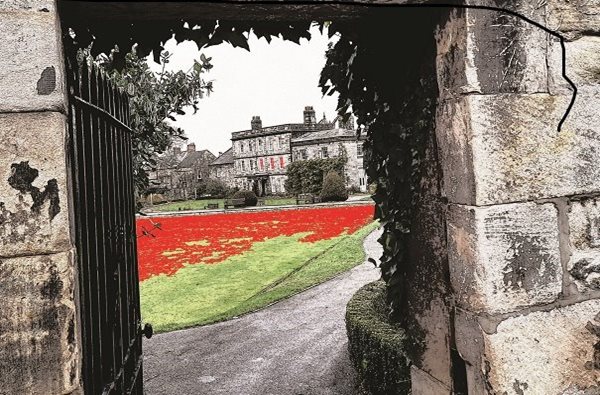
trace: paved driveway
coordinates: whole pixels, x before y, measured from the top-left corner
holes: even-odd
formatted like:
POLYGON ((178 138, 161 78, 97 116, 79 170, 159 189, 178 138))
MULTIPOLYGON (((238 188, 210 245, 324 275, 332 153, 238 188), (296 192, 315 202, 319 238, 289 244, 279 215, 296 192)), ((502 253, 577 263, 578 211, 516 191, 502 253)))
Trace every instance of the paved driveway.
MULTIPOLYGON (((147 395, 170 394, 176 395, 195 394, 267 395, 352 394, 354 386, 354 373, 348 357, 344 318, 346 304, 350 298, 361 286, 378 278, 380 272, 370 263, 366 262, 341 276, 260 311, 222 323, 157 335, 144 343, 145 383, 147 395)), ((382 248, 376 241, 381 231, 376 231, 365 239, 365 249, 368 257, 379 258, 382 248)))

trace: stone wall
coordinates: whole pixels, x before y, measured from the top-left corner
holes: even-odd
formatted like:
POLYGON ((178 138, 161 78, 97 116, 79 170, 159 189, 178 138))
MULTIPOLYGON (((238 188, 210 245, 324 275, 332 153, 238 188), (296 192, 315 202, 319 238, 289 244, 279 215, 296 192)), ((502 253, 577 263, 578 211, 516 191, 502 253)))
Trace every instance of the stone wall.
POLYGON ((0 29, 3 33, 0 42, 0 145, 0 301, 0 394, 64 394, 78 391, 80 384, 80 361, 76 304, 76 264, 71 232, 69 174, 66 161, 67 106, 61 37, 56 6, 53 0, 8 0, 0 3, 0 29))
MULTIPOLYGON (((600 392, 600 213, 598 202, 600 195, 600 115, 600 6, 598 2, 550 0, 544 3, 520 1, 509 4, 512 8, 547 26, 558 29, 567 36, 567 72, 579 89, 578 99, 562 130, 558 133, 557 126, 571 98, 571 91, 561 75, 562 61, 559 40, 514 17, 484 10, 455 10, 437 33, 438 51, 437 61, 440 96, 437 117, 437 137, 442 161, 445 196, 448 200, 447 229, 450 277, 456 303, 456 315, 454 321, 456 347, 466 365, 469 394, 567 394, 600 392)), ((488 1, 491 5, 502 6, 504 1, 488 1)))

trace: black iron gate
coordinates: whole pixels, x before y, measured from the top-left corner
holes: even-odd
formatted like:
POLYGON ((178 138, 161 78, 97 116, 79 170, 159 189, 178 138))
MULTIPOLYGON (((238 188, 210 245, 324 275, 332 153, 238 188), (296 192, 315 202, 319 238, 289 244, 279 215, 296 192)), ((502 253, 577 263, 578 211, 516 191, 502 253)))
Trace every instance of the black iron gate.
POLYGON ((142 383, 141 330, 135 224, 135 208, 131 144, 132 130, 128 127, 129 107, 127 96, 117 90, 97 67, 83 64, 70 71, 70 157, 75 208, 76 238, 78 262, 82 333, 83 381, 85 394, 143 394, 142 383))

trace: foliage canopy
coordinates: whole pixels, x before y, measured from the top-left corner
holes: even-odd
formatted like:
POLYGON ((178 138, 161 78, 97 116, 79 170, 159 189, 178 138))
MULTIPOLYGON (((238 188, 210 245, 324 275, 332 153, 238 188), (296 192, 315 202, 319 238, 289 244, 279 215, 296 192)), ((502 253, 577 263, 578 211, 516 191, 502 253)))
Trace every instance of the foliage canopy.
POLYGON ((130 51, 125 57, 125 66, 118 70, 113 63, 114 53, 110 56, 100 57, 100 64, 108 73, 110 79, 127 92, 130 98, 130 106, 131 110, 130 125, 134 133, 132 141, 134 157, 134 175, 138 191, 144 191, 148 186, 148 170, 157 167, 157 155, 164 153, 175 140, 185 140, 184 131, 171 125, 170 121, 176 121, 175 115, 184 115, 187 106, 197 112, 199 99, 212 91, 212 82, 208 82, 203 79, 203 74, 212 68, 209 58, 202 56, 200 61, 196 61, 191 69, 186 72, 182 71, 176 72, 165 70, 171 56, 166 50, 160 54, 159 60, 162 67, 158 74, 152 71, 144 58, 140 58, 135 51, 130 51))

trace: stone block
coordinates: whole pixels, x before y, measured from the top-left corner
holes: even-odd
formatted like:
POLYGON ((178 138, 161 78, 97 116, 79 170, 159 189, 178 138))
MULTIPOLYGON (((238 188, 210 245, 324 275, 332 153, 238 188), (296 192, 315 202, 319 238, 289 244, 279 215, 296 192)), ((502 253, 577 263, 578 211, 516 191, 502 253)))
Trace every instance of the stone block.
POLYGON ((64 115, 53 112, 0 114, 0 257, 45 254, 66 251, 71 248, 67 177, 68 171, 65 156, 66 136, 66 119, 64 115))
POLYGON ((572 279, 576 284, 580 291, 589 290, 600 290, 600 201, 597 199, 584 199, 586 200, 572 202, 568 212, 569 236, 571 253, 567 269, 572 279))
POLYGON ((600 141, 597 137, 600 130, 600 89, 581 91, 560 133, 556 130, 560 120, 566 112, 571 96, 531 95, 471 95, 442 103, 438 109, 436 125, 444 176, 444 192, 450 202, 477 206, 600 192, 600 168, 597 164, 600 153, 600 141))
POLYGON ((411 385, 412 395, 452 395, 452 391, 446 386, 441 382, 437 380, 427 373, 417 368, 416 366, 412 365, 411 368, 411 385))
POLYGON ((448 214, 448 245, 450 278, 457 304, 462 307, 471 311, 492 314, 507 313, 535 305, 551 303, 557 299, 562 289, 562 269, 560 260, 558 218, 557 210, 553 204, 522 203, 485 207, 475 207, 451 205, 448 214))
POLYGON ((0 299, 3 305, 0 314, 0 392, 4 394, 61 394, 70 393, 79 386, 80 371, 76 327, 76 310, 74 302, 75 266, 74 254, 70 252, 32 257, 0 258, 0 299))
MULTIPOLYGON (((592 89, 600 85, 600 37, 596 36, 583 35, 574 41, 565 43, 566 59, 566 71, 567 75, 574 83, 580 91, 592 89)), ((552 39, 549 45, 549 85, 550 93, 555 94, 559 94, 570 95, 572 91, 571 87, 562 75, 563 59, 562 47, 557 39, 552 39)))
MULTIPOLYGON (((437 58, 438 82, 441 97, 446 98, 468 93, 490 94, 501 93, 531 93, 548 92, 547 47, 547 34, 543 30, 516 17, 499 11, 469 9, 453 11, 445 25, 437 32, 438 52, 437 58)), ((545 14, 542 8, 523 2, 516 9, 541 23, 545 23, 545 14)))
POLYGON ((12 0, 0 6, 0 29, 3 39, 0 43, 0 88, 3 98, 0 102, 0 112, 15 112, 48 110, 66 112, 67 102, 65 84, 64 61, 62 50, 61 33, 58 18, 58 13, 50 10, 48 2, 40 1, 33 2, 12 0), (29 10, 18 8, 21 4, 35 7, 29 10))
POLYGON ((549 27, 560 32, 569 39, 575 39, 583 33, 596 33, 600 32, 600 2, 593 0, 550 0, 547 5, 548 23, 549 27))
POLYGON ((596 394, 600 392, 600 315, 600 300, 591 300, 564 307, 560 307, 547 311, 540 311, 505 319, 495 328, 489 328, 481 319, 459 310, 455 321, 457 349, 470 366, 467 371, 470 394, 505 394, 509 395, 546 394, 596 394))
POLYGON ((3 0, 0 4, 0 11, 27 11, 50 12, 56 12, 56 4, 55 0, 3 0))

